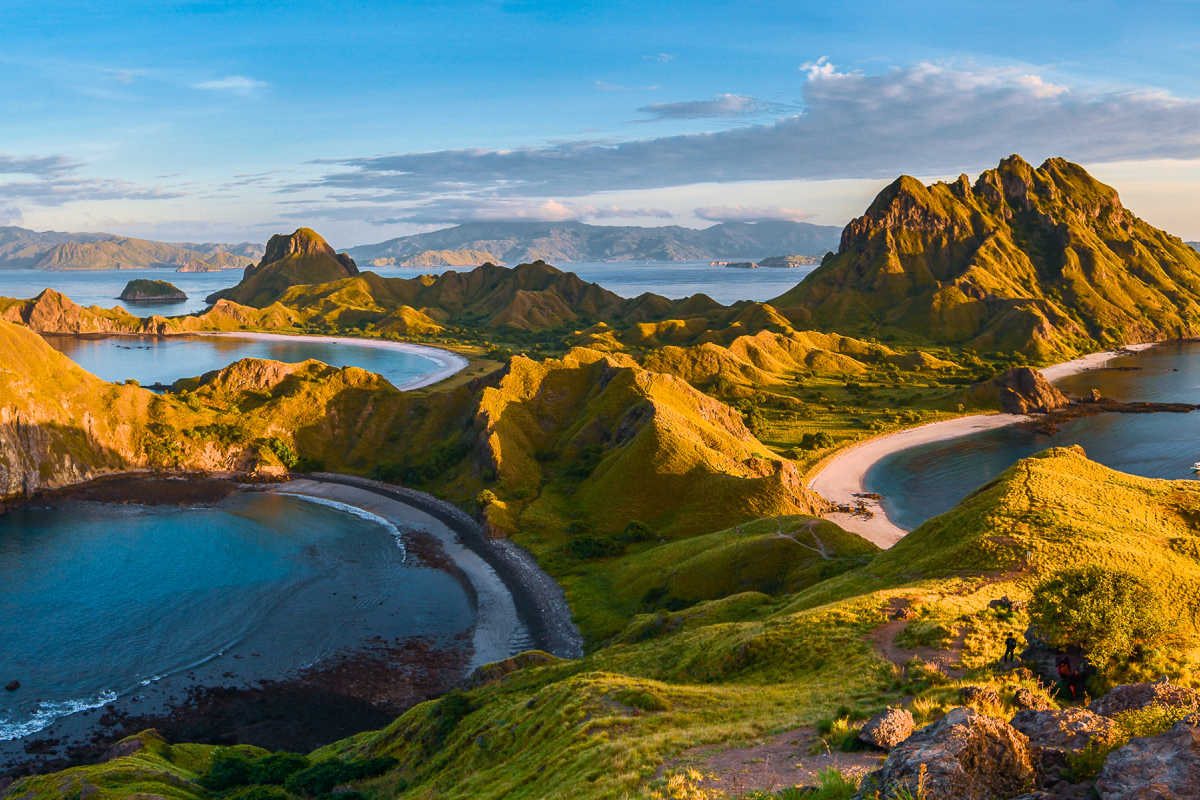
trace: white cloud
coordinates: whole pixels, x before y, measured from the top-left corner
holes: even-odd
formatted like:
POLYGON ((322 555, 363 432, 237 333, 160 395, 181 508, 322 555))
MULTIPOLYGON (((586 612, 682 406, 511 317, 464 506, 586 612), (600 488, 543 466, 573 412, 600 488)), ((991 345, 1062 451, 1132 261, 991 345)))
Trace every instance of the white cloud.
POLYGON ((660 63, 669 63, 674 60, 676 56, 673 54, 662 52, 643 56, 644 60, 660 63))
POLYGON ((190 85, 195 89, 213 91, 222 91, 244 96, 250 95, 261 89, 266 88, 269 84, 263 81, 240 75, 231 75, 218 79, 198 82, 190 85))
POLYGON ((799 209, 776 206, 751 206, 735 205, 733 206, 708 206, 694 209, 694 215, 699 219, 716 222, 740 222, 785 221, 799 222, 811 220, 813 214, 799 209))
POLYGON ((750 96, 728 93, 718 95, 709 100, 651 104, 638 109, 639 112, 652 115, 652 121, 675 119, 728 118, 742 117, 760 114, 776 114, 797 110, 798 107, 764 100, 750 96))

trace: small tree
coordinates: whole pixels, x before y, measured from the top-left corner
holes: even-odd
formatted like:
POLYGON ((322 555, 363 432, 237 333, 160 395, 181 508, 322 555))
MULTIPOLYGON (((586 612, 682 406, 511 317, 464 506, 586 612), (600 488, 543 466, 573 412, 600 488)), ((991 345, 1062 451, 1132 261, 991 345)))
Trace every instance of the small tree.
POLYGON ((1128 658, 1138 645, 1153 645, 1161 642, 1169 630, 1161 598, 1149 585, 1131 572, 1088 566, 1059 572, 1042 582, 1035 590, 1029 606, 1031 620, 1053 647, 1079 646, 1098 668, 1102 668, 1114 659, 1128 658))

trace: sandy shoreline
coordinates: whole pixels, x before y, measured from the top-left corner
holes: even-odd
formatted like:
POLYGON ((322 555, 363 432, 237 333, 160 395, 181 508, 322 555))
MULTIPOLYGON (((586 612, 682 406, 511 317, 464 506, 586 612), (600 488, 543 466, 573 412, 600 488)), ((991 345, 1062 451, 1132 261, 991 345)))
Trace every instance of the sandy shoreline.
POLYGON ((316 341, 324 343, 390 350, 421 356, 435 362, 439 366, 434 371, 397 386, 399 390, 406 391, 422 388, 439 382, 455 374, 468 366, 468 359, 450 351, 432 346, 385 340, 337 336, 285 334, 246 331, 240 332, 189 332, 189 335, 226 337, 265 341, 296 341, 309 342, 316 341))
MULTIPOLYGON (((917 445, 949 440, 979 432, 1007 426, 1028 419, 1023 415, 997 414, 972 415, 928 424, 867 440, 837 453, 809 480, 808 487, 833 503, 854 505, 860 500, 854 494, 866 492, 863 482, 867 472, 884 457, 917 445)), ((909 532, 895 524, 878 501, 868 500, 867 505, 875 515, 870 519, 843 513, 829 513, 826 518, 884 548, 890 547, 909 532)), ((1102 367, 1112 359, 1153 347, 1155 343, 1128 345, 1121 349, 1098 352, 1043 368, 1039 371, 1051 383, 1069 376, 1102 367)))

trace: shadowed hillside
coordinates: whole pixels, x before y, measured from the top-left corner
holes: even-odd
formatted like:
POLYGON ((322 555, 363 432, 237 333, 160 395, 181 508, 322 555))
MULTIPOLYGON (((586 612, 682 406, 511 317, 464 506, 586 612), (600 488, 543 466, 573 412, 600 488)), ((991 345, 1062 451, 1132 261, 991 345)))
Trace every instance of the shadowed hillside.
POLYGON ((838 252, 792 290, 770 302, 800 326, 882 334, 968 345, 980 351, 1021 351, 1041 359, 1126 343, 1200 334, 1200 254, 1179 239, 1147 224, 1123 207, 1115 190, 1093 179, 1081 166, 1051 158, 1036 170, 1016 155, 970 182, 965 175, 954 182, 925 186, 905 175, 881 192, 865 214, 846 226, 838 252))

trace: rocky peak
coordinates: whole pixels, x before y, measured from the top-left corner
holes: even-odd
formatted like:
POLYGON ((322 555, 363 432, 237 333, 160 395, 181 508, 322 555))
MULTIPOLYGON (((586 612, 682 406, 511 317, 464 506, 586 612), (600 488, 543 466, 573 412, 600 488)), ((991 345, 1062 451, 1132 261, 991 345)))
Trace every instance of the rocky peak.
POLYGON ((264 255, 260 262, 260 267, 293 255, 319 255, 336 256, 334 249, 318 234, 312 229, 301 227, 290 235, 278 234, 272 236, 267 243, 264 255))

